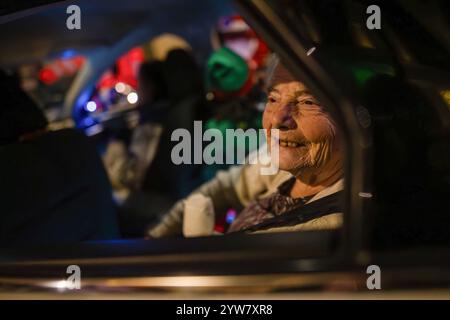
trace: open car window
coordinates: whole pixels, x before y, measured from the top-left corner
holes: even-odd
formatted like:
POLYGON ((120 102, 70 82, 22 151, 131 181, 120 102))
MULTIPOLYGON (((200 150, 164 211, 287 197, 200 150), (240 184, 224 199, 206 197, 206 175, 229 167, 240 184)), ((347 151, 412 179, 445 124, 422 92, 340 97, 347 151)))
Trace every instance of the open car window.
MULTIPOLYGON (((271 33, 273 43, 282 38, 287 60, 289 55, 296 55, 308 71, 298 70, 297 75, 316 83, 317 90, 334 97, 348 127, 354 127, 348 137, 350 142, 349 169, 352 173, 349 217, 355 221, 365 221, 363 229, 359 231, 359 239, 366 239, 368 245, 381 249, 421 245, 447 246, 449 241, 445 235, 449 222, 444 199, 449 190, 448 180, 449 168, 438 159, 448 157, 448 148, 449 116, 446 95, 448 85, 448 39, 441 33, 445 28, 445 17, 437 12, 446 10, 446 3, 436 1, 431 4, 427 13, 422 13, 422 18, 417 18, 423 8, 420 2, 407 4, 400 1, 378 4, 381 11, 380 29, 368 28, 370 14, 365 12, 369 4, 364 1, 330 1, 326 2, 304 1, 280 1, 256 2, 251 4, 269 15, 271 23, 277 26, 276 31, 271 33), (426 15, 435 17, 436 23, 432 28, 424 22, 426 15), (293 43, 293 38, 302 39, 300 47, 293 43), (370 226, 375 226, 375 230, 370 230, 370 226)), ((350 233, 357 232, 357 226, 350 233)))
MULTIPOLYGON (((450 190, 449 119, 450 94, 448 44, 440 24, 427 25, 427 17, 444 11, 446 4, 438 1, 419 18, 420 2, 407 5, 401 0, 381 6, 380 29, 368 27, 367 1, 225 1, 188 3, 176 0, 152 5, 133 0, 125 30, 120 30, 121 8, 126 12, 127 5, 116 1, 113 6, 83 2, 79 5, 91 20, 94 13, 104 10, 105 16, 88 26, 99 26, 95 34, 84 28, 77 43, 77 37, 67 37, 67 47, 88 47, 82 61, 63 98, 58 101, 59 117, 71 120, 63 129, 22 131, 0 146, 0 151, 12 169, 5 172, 3 181, 18 181, 29 176, 35 180, 8 199, 7 212, 1 217, 0 285, 38 287, 45 290, 66 289, 59 280, 71 264, 83 269, 84 285, 91 290, 142 289, 175 291, 196 288, 204 292, 226 288, 273 291, 311 288, 332 289, 336 273, 354 289, 365 285, 365 267, 377 260, 379 252, 389 266, 401 266, 403 254, 394 258, 388 253, 404 252, 414 267, 435 266, 437 250, 449 251, 447 200, 450 190), (112 27, 111 38, 98 32, 112 27), (250 163, 255 158, 266 163, 250 163)), ((15 58, 4 53, 6 77, 20 69, 23 60, 47 61, 48 56, 35 51, 15 58)), ((4 23, 18 30, 28 29, 41 13, 56 21, 64 8, 55 4, 47 11, 38 12, 22 25, 19 18, 4 23)), ((68 64, 63 44, 54 51, 59 63, 68 64)), ((5 194, 17 190, 6 183, 5 194)), ((25 35, 16 46, 27 45, 25 35)), ((63 31, 50 34, 59 40, 63 31)), ((438 276, 430 282, 440 283, 438 276)))

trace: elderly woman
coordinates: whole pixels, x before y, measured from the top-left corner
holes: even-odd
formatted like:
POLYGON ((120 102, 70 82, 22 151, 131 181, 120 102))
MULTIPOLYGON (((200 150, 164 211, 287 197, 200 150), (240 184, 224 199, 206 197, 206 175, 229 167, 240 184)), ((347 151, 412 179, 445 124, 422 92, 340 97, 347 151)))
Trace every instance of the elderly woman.
MULTIPOLYGON (((246 231, 251 232, 314 230, 338 228, 342 223, 342 215, 340 207, 336 202, 337 197, 332 201, 322 201, 331 195, 336 194, 343 189, 343 155, 341 139, 335 124, 324 108, 302 83, 295 79, 279 62, 275 67, 269 82, 268 100, 263 117, 263 125, 269 141, 271 129, 278 129, 279 135, 276 141, 279 145, 278 173, 271 176, 260 175, 260 164, 250 164, 232 168, 226 172, 221 172, 211 181, 202 186, 193 193, 196 195, 201 194, 212 199, 215 215, 225 212, 230 207, 242 210, 226 232, 246 231), (302 213, 302 208, 310 208, 302 213)), ((187 201, 181 201, 175 205, 159 224, 149 230, 148 234, 152 237, 180 234, 182 230, 184 208, 187 201)))

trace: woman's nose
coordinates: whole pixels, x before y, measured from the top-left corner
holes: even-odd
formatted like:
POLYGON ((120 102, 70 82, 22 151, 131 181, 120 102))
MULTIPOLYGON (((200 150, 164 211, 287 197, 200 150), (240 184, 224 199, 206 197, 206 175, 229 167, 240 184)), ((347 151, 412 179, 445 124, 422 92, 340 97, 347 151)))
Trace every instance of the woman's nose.
POLYGON ((291 130, 296 128, 296 123, 292 116, 292 106, 290 103, 286 103, 279 107, 273 112, 272 117, 272 122, 273 126, 271 126, 275 129, 284 130, 291 130))

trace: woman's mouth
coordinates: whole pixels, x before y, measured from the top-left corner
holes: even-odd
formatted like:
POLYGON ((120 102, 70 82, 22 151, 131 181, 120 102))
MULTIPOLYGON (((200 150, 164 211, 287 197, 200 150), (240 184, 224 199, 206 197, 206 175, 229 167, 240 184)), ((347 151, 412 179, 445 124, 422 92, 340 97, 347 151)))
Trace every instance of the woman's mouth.
POLYGON ((304 143, 280 139, 279 141, 279 145, 282 147, 294 148, 303 147, 307 145, 304 143))

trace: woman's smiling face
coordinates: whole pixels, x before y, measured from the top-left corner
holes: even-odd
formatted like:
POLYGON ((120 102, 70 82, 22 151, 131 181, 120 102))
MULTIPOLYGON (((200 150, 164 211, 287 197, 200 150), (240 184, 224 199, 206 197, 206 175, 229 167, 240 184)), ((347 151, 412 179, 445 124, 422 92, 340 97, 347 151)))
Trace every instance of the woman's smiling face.
POLYGON ((263 117, 263 127, 267 130, 268 140, 271 138, 270 129, 279 129, 279 169, 288 171, 295 175, 303 169, 310 167, 320 168, 326 164, 336 150, 335 146, 336 134, 336 128, 328 113, 326 113, 318 101, 307 89, 301 82, 293 80, 291 77, 282 74, 288 72, 285 70, 279 70, 274 82, 268 93, 268 100, 263 117))

